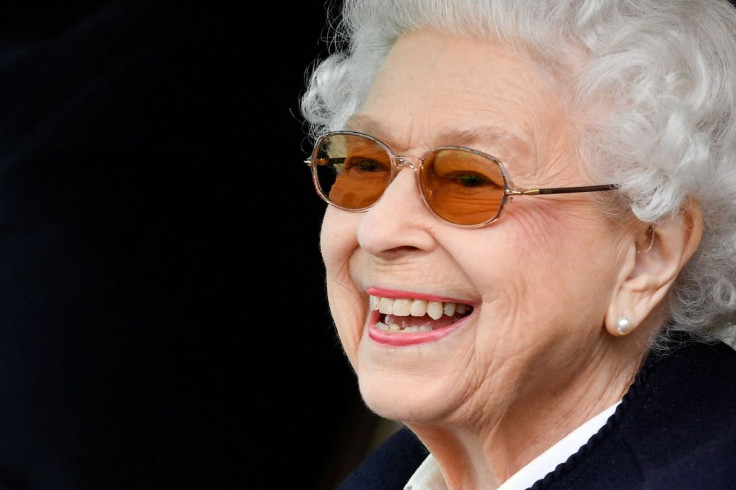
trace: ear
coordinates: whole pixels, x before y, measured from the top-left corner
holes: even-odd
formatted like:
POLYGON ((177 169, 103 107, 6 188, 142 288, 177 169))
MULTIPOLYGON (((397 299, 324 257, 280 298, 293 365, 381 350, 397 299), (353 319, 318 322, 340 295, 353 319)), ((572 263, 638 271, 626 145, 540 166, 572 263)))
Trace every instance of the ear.
POLYGON ((697 202, 688 200, 678 214, 661 224, 649 226, 645 223, 638 223, 634 226, 632 238, 625 251, 625 261, 620 273, 618 282, 606 315, 605 324, 607 331, 614 336, 626 335, 642 324, 665 298, 680 272, 697 248, 701 240, 703 228, 702 212, 697 202))

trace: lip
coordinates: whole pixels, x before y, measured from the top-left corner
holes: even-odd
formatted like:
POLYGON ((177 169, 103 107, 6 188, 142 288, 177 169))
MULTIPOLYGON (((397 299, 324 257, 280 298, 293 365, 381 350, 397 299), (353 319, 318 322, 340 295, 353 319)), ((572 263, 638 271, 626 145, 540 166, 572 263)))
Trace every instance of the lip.
POLYGON ((429 332, 405 333, 391 333, 385 332, 375 327, 376 323, 380 317, 380 313, 376 312, 371 312, 368 333, 369 337, 375 342, 379 344, 398 347, 415 345, 434 342, 450 335, 459 329, 467 323, 472 315, 463 318, 457 322, 448 326, 436 329, 429 332))
MULTIPOLYGON (((378 344, 395 347, 409 346, 435 342, 452 334, 464 326, 475 313, 474 311, 452 324, 437 328, 427 332, 401 333, 391 333, 377 328, 376 324, 381 317, 381 312, 373 310, 369 313, 368 332, 369 338, 378 344)), ((476 309, 473 303, 433 295, 413 293, 408 292, 374 287, 366 289, 370 295, 393 299, 408 298, 431 301, 464 303, 476 309)))
POLYGON ((475 304, 466 300, 460 300, 455 298, 445 297, 427 294, 390 289, 375 287, 368 287, 366 290, 369 295, 395 299, 400 298, 410 298, 428 301, 449 302, 453 302, 467 304, 474 307, 476 306, 475 304))

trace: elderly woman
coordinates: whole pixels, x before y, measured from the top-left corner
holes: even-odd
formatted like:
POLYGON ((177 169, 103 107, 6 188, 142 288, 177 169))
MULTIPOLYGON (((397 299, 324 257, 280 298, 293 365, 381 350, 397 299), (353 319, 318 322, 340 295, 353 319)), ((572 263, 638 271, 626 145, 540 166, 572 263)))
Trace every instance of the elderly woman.
POLYGON ((722 0, 346 0, 334 33, 333 54, 315 65, 301 105, 316 145, 308 160, 318 194, 328 203, 320 235, 329 304, 344 351, 357 376, 362 397, 371 411, 405 425, 350 475, 340 488, 421 489, 724 489, 736 486, 736 353, 725 342, 736 316, 736 9, 722 0))

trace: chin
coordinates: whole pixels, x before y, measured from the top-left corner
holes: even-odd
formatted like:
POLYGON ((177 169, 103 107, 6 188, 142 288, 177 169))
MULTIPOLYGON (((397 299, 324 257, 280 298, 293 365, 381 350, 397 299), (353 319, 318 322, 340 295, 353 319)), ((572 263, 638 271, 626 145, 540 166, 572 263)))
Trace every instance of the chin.
POLYGON ((388 396, 384 394, 366 393, 361 389, 361 394, 366 405, 371 411, 383 418, 395 421, 408 423, 422 421, 435 418, 426 407, 419 403, 416 403, 406 397, 388 396))
POLYGON ((424 421, 436 419, 449 410, 448 401, 453 400, 453 394, 434 386, 430 387, 424 382, 416 377, 398 376, 387 375, 385 372, 380 374, 359 374, 359 384, 360 392, 365 404, 374 412, 384 418, 403 422, 424 421))

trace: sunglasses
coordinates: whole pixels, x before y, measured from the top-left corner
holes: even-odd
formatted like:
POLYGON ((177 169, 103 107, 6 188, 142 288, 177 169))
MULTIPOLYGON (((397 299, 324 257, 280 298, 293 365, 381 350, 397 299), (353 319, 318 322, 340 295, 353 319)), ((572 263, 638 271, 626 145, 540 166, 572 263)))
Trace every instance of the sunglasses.
POLYGON ((344 210, 358 212, 367 210, 378 201, 404 165, 414 170, 422 199, 430 211, 442 220, 461 227, 480 227, 496 221, 501 215, 507 201, 516 196, 527 196, 606 191, 615 190, 617 185, 602 185, 575 187, 522 189, 513 187, 504 164, 491 155, 468 148, 456 146, 441 146, 428 151, 418 158, 396 155, 386 144, 371 136, 354 131, 338 131, 325 134, 316 141, 311 157, 304 161, 310 166, 315 187, 320 197, 329 204, 344 210))

